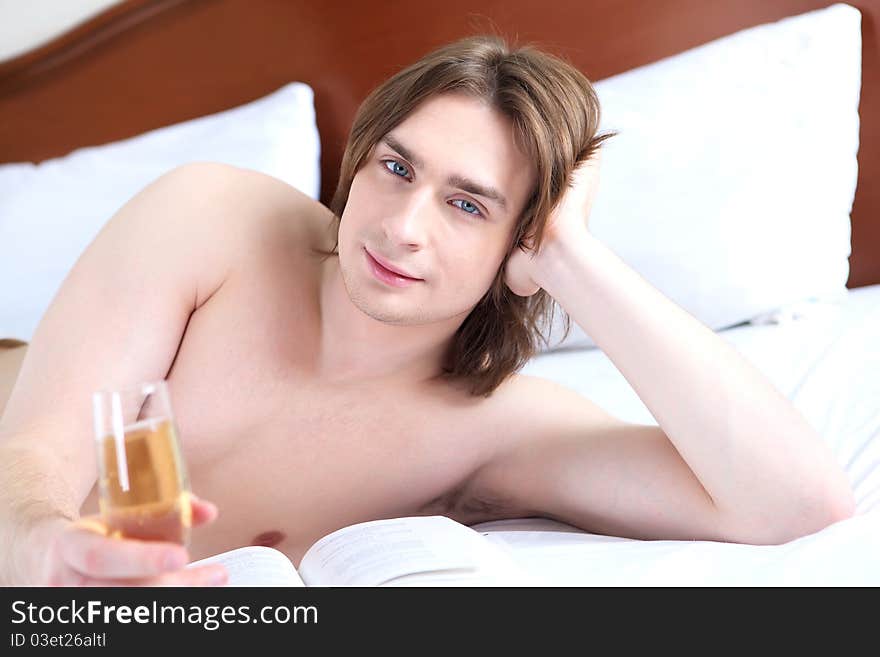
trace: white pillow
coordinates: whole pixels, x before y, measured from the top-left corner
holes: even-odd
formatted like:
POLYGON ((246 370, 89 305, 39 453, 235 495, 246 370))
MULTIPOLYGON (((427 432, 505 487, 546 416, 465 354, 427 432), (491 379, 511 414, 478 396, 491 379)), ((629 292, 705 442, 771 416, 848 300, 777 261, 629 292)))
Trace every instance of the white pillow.
MULTIPOLYGON (((663 293, 714 331, 782 311, 791 304, 839 302, 846 294, 850 249, 850 214, 856 186, 861 66, 860 11, 844 3, 836 5, 744 30, 693 49, 595 83, 602 107, 602 130, 617 130, 621 133, 604 144, 600 185, 589 223, 592 233, 663 293)), ((561 343, 561 322, 554 322, 550 348, 593 347, 596 343, 573 322, 570 337, 561 343)))
POLYGON ((311 86, 295 81, 260 99, 232 109, 158 129, 125 140, 94 147, 81 148, 65 156, 40 163, 17 163, 0 165, 0 338, 17 338, 29 342, 38 323, 70 269, 107 220, 135 194, 168 170, 190 161, 214 161, 257 170, 279 178, 318 200, 320 192, 320 147, 311 86))

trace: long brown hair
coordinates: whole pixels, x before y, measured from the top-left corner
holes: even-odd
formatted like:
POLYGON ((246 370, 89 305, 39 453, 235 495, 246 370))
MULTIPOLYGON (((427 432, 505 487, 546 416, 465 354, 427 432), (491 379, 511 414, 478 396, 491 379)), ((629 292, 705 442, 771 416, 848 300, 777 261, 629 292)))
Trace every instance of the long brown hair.
POLYGON ((332 252, 317 251, 325 256, 338 255, 338 230, 353 179, 376 144, 430 96, 446 92, 462 92, 483 101, 512 121, 517 145, 536 165, 537 183, 513 229, 504 260, 491 286, 457 330, 447 352, 441 378, 465 384, 472 395, 488 396, 510 375, 521 368, 538 350, 538 339, 548 346, 548 338, 542 334, 542 326, 549 332, 557 309, 564 317, 564 338, 570 331, 570 317, 543 289, 528 298, 515 295, 503 282, 507 260, 524 239, 531 238, 534 250, 541 247, 546 220, 560 199, 573 169, 597 150, 603 141, 617 133, 597 135, 601 115, 598 98, 588 79, 571 64, 530 44, 512 50, 503 37, 492 34, 466 37, 436 49, 382 83, 367 96, 357 111, 343 157, 339 181, 330 205, 337 240, 332 252))

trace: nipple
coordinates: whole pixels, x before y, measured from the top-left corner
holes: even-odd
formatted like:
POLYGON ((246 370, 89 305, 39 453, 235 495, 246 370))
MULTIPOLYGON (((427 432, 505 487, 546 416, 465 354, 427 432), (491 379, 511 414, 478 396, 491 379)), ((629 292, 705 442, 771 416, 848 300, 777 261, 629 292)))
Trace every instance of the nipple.
POLYGON ((261 533, 252 540, 251 544, 269 547, 272 547, 278 544, 286 538, 285 534, 276 530, 272 530, 261 533))

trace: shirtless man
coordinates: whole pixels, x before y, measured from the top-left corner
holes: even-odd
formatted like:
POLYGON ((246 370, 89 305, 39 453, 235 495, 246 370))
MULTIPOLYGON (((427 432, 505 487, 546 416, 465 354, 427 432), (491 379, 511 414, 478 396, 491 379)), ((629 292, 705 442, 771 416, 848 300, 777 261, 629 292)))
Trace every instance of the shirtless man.
MULTIPOLYGON (((592 236, 586 222, 598 180, 598 107, 568 65, 532 52, 525 67, 489 40, 464 42, 424 59, 385 83, 386 97, 403 97, 417 80, 431 91, 372 139, 361 162, 343 161, 340 187, 345 192, 341 223, 329 209, 274 178, 224 165, 198 162, 173 170, 139 193, 109 221, 75 265, 45 314, 24 356, 0 422, 0 533, 5 584, 214 584, 223 582, 222 566, 182 569, 184 562, 250 543, 273 543, 298 565, 305 549, 321 535, 354 522, 408 515, 445 514, 466 524, 507 517, 546 516, 598 533, 639 538, 779 543, 816 531, 853 513, 852 488, 822 440, 784 397, 721 338, 657 291, 592 236), (195 529, 189 551, 169 544, 105 538, 76 521, 96 511, 90 393, 96 389, 167 378, 194 493, 195 529), (471 394, 477 377, 442 377, 454 336, 500 280, 507 305, 548 293, 605 350, 661 425, 624 423, 564 386, 510 371, 486 394, 471 394), (494 76, 494 88, 513 95, 526 84, 544 86, 523 103, 538 103, 531 120, 546 120, 544 137, 563 124, 548 154, 529 153, 512 119, 476 86, 450 92, 442 75, 494 76), (516 233, 530 201, 537 198, 543 232, 516 233), (448 65, 454 59, 490 62, 476 75, 448 65), (412 278, 396 279, 379 262, 412 278), (447 74, 435 73, 445 56, 447 74)), ((480 366, 500 368, 500 349, 480 366)), ((376 109, 380 91, 362 105, 376 109)))

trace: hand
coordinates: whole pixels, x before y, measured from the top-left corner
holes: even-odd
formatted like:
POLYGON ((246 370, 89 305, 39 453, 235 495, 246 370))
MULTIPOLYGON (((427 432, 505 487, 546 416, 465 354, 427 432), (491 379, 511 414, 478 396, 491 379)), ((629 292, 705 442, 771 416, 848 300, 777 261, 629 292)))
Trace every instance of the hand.
POLYGON ((556 207, 548 218, 545 228, 541 248, 537 253, 533 252, 533 241, 527 238, 508 259, 505 271, 505 282, 514 294, 525 297, 535 294, 541 287, 539 282, 541 269, 545 266, 544 262, 547 257, 552 258, 552 252, 558 244, 574 244, 583 239, 587 231, 587 223, 598 186, 601 161, 601 150, 596 150, 589 158, 581 162, 572 172, 569 185, 556 207))
MULTIPOLYGON (((76 521, 56 519, 42 523, 31 532, 28 548, 44 555, 34 576, 37 585, 60 586, 179 586, 220 585, 225 583, 227 575, 224 566, 216 565, 184 569, 190 558, 186 548, 173 543, 105 537, 103 524, 97 516, 85 516, 76 521)), ((217 506, 191 495, 193 527, 208 524, 217 517, 217 506)))

